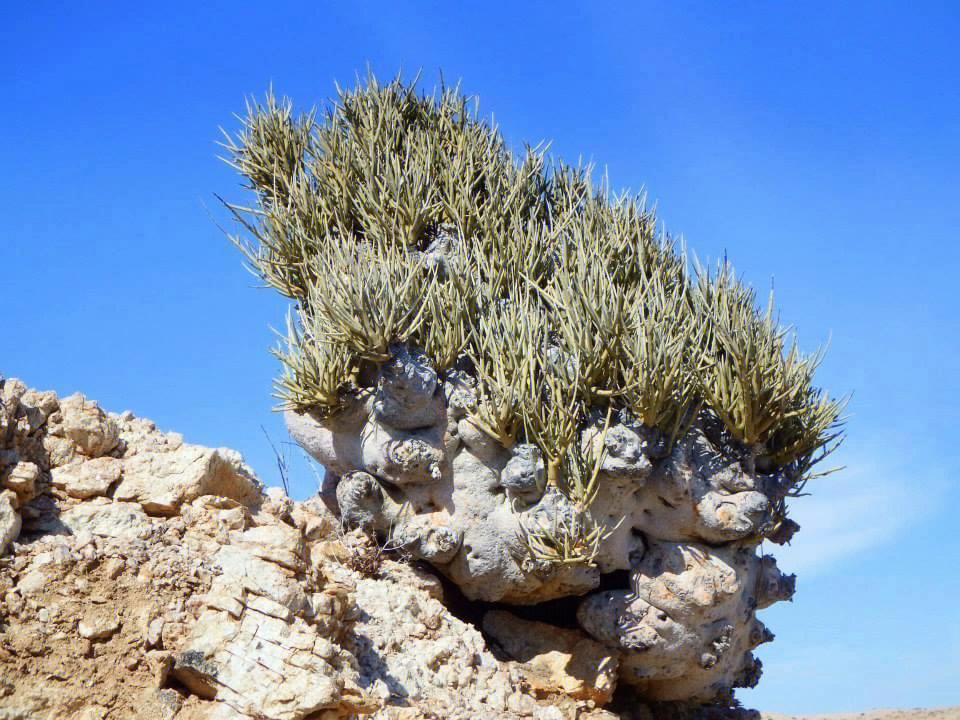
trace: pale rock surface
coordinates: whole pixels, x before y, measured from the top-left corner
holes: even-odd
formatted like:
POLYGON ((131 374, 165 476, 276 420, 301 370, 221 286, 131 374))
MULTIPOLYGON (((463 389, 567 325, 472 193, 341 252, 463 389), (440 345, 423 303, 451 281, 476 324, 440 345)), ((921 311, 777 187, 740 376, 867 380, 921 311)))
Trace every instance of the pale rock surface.
POLYGON ((0 557, 4 553, 9 545, 18 537, 21 527, 21 519, 19 514, 16 510, 18 505, 16 495, 11 491, 0 492, 0 557))
POLYGON ((22 462, 37 466, 32 499, 21 505, 12 489, 0 491, 0 531, 6 539, 0 555, 0 718, 55 720, 146 717, 169 720, 332 720, 358 717, 399 718, 604 720, 615 717, 560 686, 532 691, 518 664, 494 655, 477 628, 453 615, 443 603, 445 593, 438 579, 425 569, 400 562, 363 532, 342 533, 340 521, 317 499, 297 503, 275 488, 264 492, 233 451, 199 449, 129 413, 113 415, 74 395, 62 411, 54 394, 33 392, 17 381, 0 381, 0 460, 3 470, 22 462), (156 493, 144 485, 148 467, 160 469, 156 493), (131 466, 138 491, 118 492, 131 466))
POLYGON ((66 465, 62 465, 51 470, 51 481, 53 485, 75 498, 84 499, 106 495, 113 486, 120 478, 123 465, 122 461, 109 457, 101 457, 89 460, 74 462, 66 465))
POLYGON ((3 474, 2 486, 16 494, 18 504, 22 505, 29 501, 34 496, 40 471, 36 464, 29 462, 17 462, 3 474))
POLYGON ((175 450, 140 452, 124 460, 121 479, 114 493, 115 499, 139 502, 148 513, 155 515, 174 515, 181 505, 203 495, 214 494, 235 499, 243 503, 251 503, 259 497, 260 488, 249 470, 241 464, 224 457, 219 451, 192 445, 183 445, 175 450))
POLYGON ((519 670, 535 694, 564 694, 576 699, 592 700, 602 705, 611 701, 616 684, 620 655, 594 640, 581 631, 555 627, 544 623, 521 619, 505 611, 488 611, 483 618, 483 629, 512 657, 520 663, 519 670))
POLYGON ((72 535, 80 537, 84 533, 98 536, 131 540, 147 536, 153 527, 150 519, 138 503, 107 501, 69 506, 63 510, 59 517, 60 522, 72 535))
POLYGON ((86 613, 78 623, 77 631, 80 637, 93 641, 99 641, 106 640, 119 630, 120 620, 115 614, 108 609, 99 609, 86 613))
MULTIPOLYGON (((386 705, 373 717, 396 718, 416 718, 429 711, 428 717, 468 719, 530 717, 524 712, 510 711, 507 700, 522 689, 522 678, 492 655, 478 630, 451 615, 441 602, 418 588, 409 568, 388 561, 390 578, 366 577, 341 566, 335 570, 342 582, 353 582, 357 616, 353 631, 344 642, 357 659, 362 684, 386 705)), ((526 709, 535 716, 542 709, 532 697, 526 709)))
POLYGON ((78 452, 89 457, 100 457, 112 451, 119 443, 119 430, 116 422, 94 403, 78 393, 60 400, 60 420, 59 427, 51 428, 51 434, 59 434, 73 442, 78 452))
POLYGON ((267 526, 254 527, 231 534, 231 543, 247 550, 253 556, 279 565, 293 571, 302 570, 304 566, 304 542, 299 528, 283 524, 272 524, 267 526))

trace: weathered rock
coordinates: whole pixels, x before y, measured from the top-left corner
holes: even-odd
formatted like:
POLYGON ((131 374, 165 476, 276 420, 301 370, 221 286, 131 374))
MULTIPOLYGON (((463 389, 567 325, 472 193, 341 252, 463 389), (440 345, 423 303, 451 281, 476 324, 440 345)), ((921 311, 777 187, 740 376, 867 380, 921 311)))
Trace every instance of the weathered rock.
MULTIPOLYGON (((32 393, 20 383, 0 382, 3 427, 0 437, 0 470, 5 481, 24 495, 40 493, 22 508, 30 513, 29 533, 16 546, 16 557, 0 564, 0 625, 5 635, 0 657, 0 707, 24 717, 49 719, 64 717, 86 717, 303 718, 344 718, 379 708, 382 702, 357 685, 356 660, 337 643, 350 622, 349 586, 326 580, 318 563, 307 566, 307 544, 332 542, 340 524, 317 502, 297 504, 274 491, 266 497, 234 451, 190 447, 129 414, 111 417, 77 396, 58 414, 55 396, 32 393), (176 674, 203 694, 209 685, 222 697, 211 701, 165 689, 176 674), (102 496, 126 480, 125 469, 133 478, 120 500, 102 496), (48 462, 47 447, 71 448, 61 455, 67 466, 48 462), (111 420, 125 436, 109 450, 114 456, 93 457, 112 445, 111 420), (144 509, 169 513, 150 518, 144 509), (26 399, 43 406, 24 409, 26 399)), ((16 538, 21 527, 18 494, 5 488, 0 493, 0 551, 16 538)))
POLYGON ((201 697, 225 702, 242 714, 279 720, 300 720, 324 710, 337 710, 336 716, 344 717, 353 712, 375 709, 376 704, 351 682, 350 656, 317 634, 301 620, 289 622, 246 608, 239 620, 218 610, 208 610, 200 616, 182 650, 177 654, 173 674, 181 682, 201 697))
POLYGON ((78 393, 61 399, 59 406, 61 415, 60 430, 65 437, 72 441, 80 452, 89 457, 99 457, 112 451, 119 443, 119 430, 115 421, 111 418, 95 403, 89 401, 78 393))
POLYGON ((299 529, 304 540, 308 542, 318 540, 328 536, 339 526, 339 521, 321 501, 317 496, 303 502, 295 503, 290 512, 291 522, 299 529))
POLYGON ((152 688, 145 691, 138 702, 138 709, 141 717, 157 720, 174 720, 183 706, 183 702, 179 693, 171 689, 164 689, 152 688))
POLYGON ((306 606, 306 596, 293 575, 277 565, 260 559, 247 549, 231 546, 222 546, 211 559, 214 565, 220 569, 222 579, 238 587, 269 599, 285 607, 292 612, 298 612, 306 606))
POLYGON ((65 437, 61 437, 50 434, 46 434, 42 439, 42 446, 44 453, 48 459, 48 464, 50 468, 55 468, 61 465, 67 464, 81 458, 73 441, 65 437))
POLYGON ((280 565, 291 570, 301 570, 304 565, 304 545, 300 532, 295 528, 282 523, 278 523, 248 529, 231 535, 231 544, 247 549, 257 557, 280 565))
POLYGON ((111 418, 115 421, 119 429, 120 439, 124 449, 122 454, 127 458, 142 452, 169 452, 177 450, 184 444, 181 434, 173 432, 169 433, 161 432, 151 420, 134 416, 132 412, 126 411, 119 414, 111 414, 111 418))
POLYGON ((99 641, 106 640, 118 631, 120 626, 119 618, 108 610, 100 610, 87 613, 79 622, 77 628, 78 634, 83 638, 93 641, 99 641))
POLYGON ((17 462, 14 466, 2 474, 2 486, 16 493, 18 505, 24 505, 34 496, 37 482, 40 476, 40 470, 37 465, 31 462, 17 462))
POLYGON ((152 525, 150 519, 137 503, 107 502, 98 503, 84 503, 67 508, 60 514, 60 521, 73 535, 79 535, 84 532, 94 535, 129 540, 145 537, 151 532, 152 525))
POLYGON ((14 556, 0 563, 0 623, 5 635, 0 660, 0 704, 30 718, 72 717, 79 697, 90 717, 227 718, 414 718, 517 720, 616 717, 599 710, 619 680, 647 698, 714 699, 730 686, 751 684, 760 670, 749 650, 772 637, 754 616, 754 609, 791 596, 794 582, 754 550, 771 514, 754 495, 774 501, 784 487, 781 478, 751 474, 720 456, 696 429, 668 455, 654 435, 625 418, 582 439, 605 445, 600 494, 591 510, 608 531, 594 565, 545 563, 530 556, 521 531, 560 520, 570 528, 583 520, 572 502, 544 480, 543 462, 531 447, 502 448, 471 423, 474 385, 462 372, 432 382, 412 355, 347 412, 323 422, 290 415, 302 440, 341 473, 326 477, 338 518, 318 498, 296 503, 278 489, 262 490, 235 452, 194 447, 129 412, 111 416, 77 395, 63 402, 14 382, 0 380, 0 477, 7 487, 16 467, 15 490, 0 490, 0 552, 19 535, 14 556), (426 560, 475 598, 527 603, 567 595, 582 595, 578 616, 585 633, 488 613, 486 629, 517 661, 497 660, 478 631, 448 611, 441 582, 426 569, 396 563, 391 553, 426 560), (417 398, 435 405, 419 416, 437 421, 424 427, 402 420, 417 398), (597 592, 601 572, 625 571, 624 587, 597 592))
POLYGON ((544 623, 520 619, 506 611, 489 611, 483 617, 483 628, 509 655, 520 663, 521 673, 535 694, 547 696, 561 694, 574 698, 605 704, 610 701, 616 686, 619 659, 617 651, 604 646, 579 631, 555 627, 544 623))
POLYGON ((58 466, 51 470, 51 484, 65 491, 70 496, 82 499, 107 495, 111 487, 120 479, 123 465, 122 461, 109 457, 102 457, 58 466))
POLYGON ((355 584, 350 596, 356 605, 358 618, 343 644, 356 657, 362 686, 385 703, 385 707, 373 716, 383 718, 440 716, 452 718, 502 720, 519 717, 538 717, 547 708, 528 695, 530 714, 512 712, 508 706, 508 698, 521 690, 523 681, 517 672, 494 659, 477 629, 456 618, 436 599, 420 589, 412 578, 413 569, 387 560, 383 577, 360 577, 354 572, 338 566, 331 567, 331 573, 342 582, 355 584), (409 714, 398 714, 406 706, 409 714))
POLYGON ((21 519, 19 514, 16 509, 16 495, 11 491, 2 491, 0 494, 0 557, 4 554, 7 548, 13 541, 17 539, 21 529, 21 519))
POLYGON ((19 406, 21 399, 28 389, 25 383, 21 380, 17 378, 12 378, 4 379, 0 376, 0 407, 4 409, 4 414, 8 417, 14 417, 19 406))
POLYGON ((123 460, 122 479, 112 495, 118 500, 139 502, 148 513, 156 515, 174 515, 182 505, 202 495, 213 494, 234 499, 246 505, 254 504, 260 500, 260 485, 245 468, 224 458, 219 451, 192 445, 184 445, 172 452, 141 452, 123 460))

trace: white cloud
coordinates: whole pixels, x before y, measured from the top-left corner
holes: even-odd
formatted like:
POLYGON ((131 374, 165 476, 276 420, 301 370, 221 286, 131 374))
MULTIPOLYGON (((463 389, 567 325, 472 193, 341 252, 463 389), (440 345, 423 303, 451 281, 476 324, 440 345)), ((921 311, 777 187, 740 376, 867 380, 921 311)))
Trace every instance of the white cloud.
POLYGON ((869 455, 869 460, 861 461, 865 454, 840 459, 848 467, 836 474, 811 482, 806 488, 812 495, 789 500, 789 515, 802 526, 791 545, 773 550, 783 571, 809 576, 823 572, 843 558, 890 541, 935 509, 948 487, 945 471, 928 468, 925 472, 902 457, 895 461, 883 462, 883 457, 889 457, 889 451, 869 455))

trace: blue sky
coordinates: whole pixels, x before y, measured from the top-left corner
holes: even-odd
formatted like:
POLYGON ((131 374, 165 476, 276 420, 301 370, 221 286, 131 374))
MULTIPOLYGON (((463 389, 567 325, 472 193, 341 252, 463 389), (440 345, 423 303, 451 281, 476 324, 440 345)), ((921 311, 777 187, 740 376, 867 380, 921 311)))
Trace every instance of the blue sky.
POLYGON ((960 241, 960 42, 960 10, 952 3, 699 3, 263 3, 40 3, 3 4, 0 30, 0 373, 64 393, 80 390, 111 410, 130 409, 200 444, 236 447, 270 485, 279 479, 262 426, 289 457, 295 497, 312 493, 316 475, 287 440, 271 396, 273 328, 283 324, 284 303, 256 284, 216 225, 227 221, 212 193, 241 198, 238 180, 216 157, 219 126, 234 130, 246 96, 273 86, 304 108, 322 102, 369 65, 381 78, 422 68, 425 87, 443 75, 480 97, 481 114, 493 114, 511 144, 551 140, 553 153, 567 160, 589 159, 607 168, 614 188, 646 188, 664 223, 703 260, 727 255, 763 296, 773 281, 783 317, 808 351, 831 339, 818 381, 838 394, 853 390, 847 443, 836 458, 849 469, 811 486, 812 496, 795 501, 793 513, 804 527, 781 557, 781 568, 799 573, 797 599, 763 613, 778 641, 759 649, 766 673, 758 689, 740 695, 749 706, 792 712, 859 710, 870 707, 960 704, 960 544, 957 539, 960 402, 960 241))

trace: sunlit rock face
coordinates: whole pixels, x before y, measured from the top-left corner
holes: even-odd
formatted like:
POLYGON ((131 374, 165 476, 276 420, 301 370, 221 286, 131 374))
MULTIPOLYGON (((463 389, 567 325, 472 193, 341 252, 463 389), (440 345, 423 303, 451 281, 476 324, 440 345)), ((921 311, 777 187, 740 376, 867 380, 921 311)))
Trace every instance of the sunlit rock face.
POLYGON ((561 696, 568 687, 592 698, 589 687, 552 684, 545 699, 527 692, 520 675, 492 655, 479 631, 453 616, 438 600, 443 592, 436 576, 384 556, 364 532, 341 533, 336 519, 316 497, 297 503, 280 488, 263 488, 235 450, 192 445, 129 412, 111 413, 79 394, 64 398, 0 377, 0 717, 45 719, 108 717, 165 720, 329 720, 433 717, 527 720, 563 702, 562 720, 586 717, 585 701, 561 696))
POLYGON ((570 499, 547 482, 543 459, 535 446, 521 443, 507 450, 470 420, 476 402, 474 378, 460 370, 439 377, 421 355, 404 349, 380 370, 379 379, 342 411, 324 420, 288 411, 286 419, 291 436, 328 470, 321 495, 346 526, 363 526, 441 571, 471 600, 527 605, 570 596, 582 597, 575 618, 585 633, 619 655, 619 682, 632 686, 649 700, 688 700, 707 702, 728 697, 732 688, 755 685, 760 670, 751 649, 773 637, 755 617, 756 610, 792 596, 794 580, 779 573, 772 557, 758 555, 757 546, 762 538, 785 540, 789 529, 774 511, 790 485, 781 475, 749 472, 709 439, 709 428, 697 423, 670 447, 659 434, 624 415, 595 423, 580 435, 583 448, 603 451, 597 492, 588 513, 603 537, 591 562, 545 562, 530 551, 529 529, 570 530, 581 518, 570 499))

